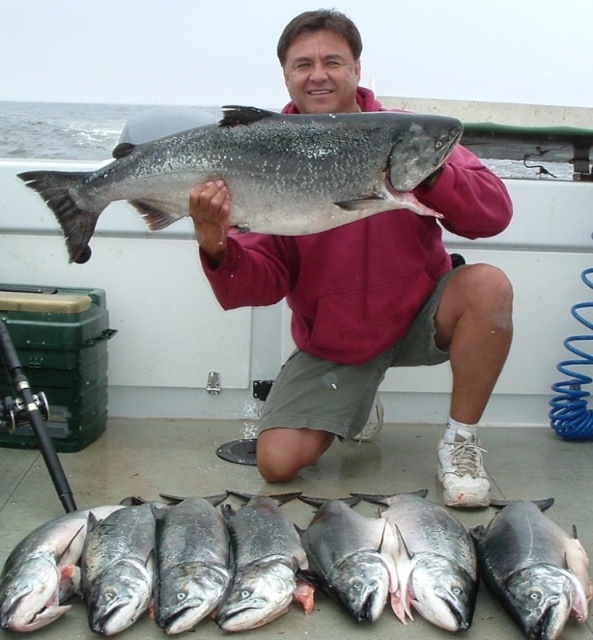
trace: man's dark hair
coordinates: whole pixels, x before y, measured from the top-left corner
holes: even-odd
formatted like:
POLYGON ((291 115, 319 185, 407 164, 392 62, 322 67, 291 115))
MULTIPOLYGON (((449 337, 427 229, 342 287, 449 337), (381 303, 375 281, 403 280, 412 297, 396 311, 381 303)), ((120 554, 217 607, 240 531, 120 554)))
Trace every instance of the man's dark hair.
POLYGON ((288 49, 296 37, 304 33, 326 30, 330 31, 346 40, 351 50, 354 60, 358 63, 362 50, 362 41, 358 28, 346 15, 334 10, 316 10, 302 13, 291 20, 285 28, 279 39, 277 47, 277 54, 282 66, 284 66, 288 49))

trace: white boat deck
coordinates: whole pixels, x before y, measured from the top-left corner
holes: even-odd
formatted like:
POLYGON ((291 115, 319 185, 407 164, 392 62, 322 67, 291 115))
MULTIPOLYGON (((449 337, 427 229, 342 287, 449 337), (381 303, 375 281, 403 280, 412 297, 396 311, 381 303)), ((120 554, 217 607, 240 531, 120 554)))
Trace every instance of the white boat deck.
MULTIPOLYGON (((181 495, 214 495, 228 488, 267 495, 294 490, 321 497, 343 497, 351 492, 390 493, 429 489, 428 498, 441 504, 440 490, 436 478, 436 448, 442 429, 433 425, 386 425, 375 440, 364 444, 335 443, 320 462, 288 485, 269 485, 261 479, 255 467, 224 462, 216 454, 216 449, 225 442, 245 437, 246 430, 252 427, 244 421, 154 420, 111 418, 106 432, 90 446, 77 453, 59 454, 79 509, 116 502, 131 494, 156 499, 160 492, 181 495)), ((593 550, 593 515, 589 490, 593 487, 592 443, 567 442, 559 439, 551 428, 482 427, 481 441, 488 451, 484 460, 493 484, 493 497, 537 499, 553 496, 557 502, 546 514, 570 533, 574 524, 586 549, 593 550)), ((13 546, 33 528, 64 513, 38 450, 0 449, 0 467, 3 479, 0 488, 0 563, 4 561, 13 546)), ((419 616, 404 628, 387 606, 380 619, 372 625, 359 625, 323 594, 318 593, 313 613, 307 617, 295 602, 287 614, 263 628, 248 632, 249 639, 278 638, 310 640, 314 638, 373 639, 397 638, 419 640, 451 637, 450 633, 434 627, 419 616)), ((472 628, 462 635, 469 640, 522 639, 522 634, 481 584, 472 628)), ((48 627, 32 635, 49 640, 96 638, 87 625, 84 603, 74 602, 71 612, 48 627)), ((166 637, 164 631, 145 615, 120 637, 146 640, 166 637)), ((488 523, 495 512, 493 508, 477 510, 457 510, 453 512, 467 528, 488 523)), ((581 625, 569 620, 561 637, 565 640, 593 639, 591 620, 581 625)), ((282 507, 299 526, 306 526, 313 510, 297 500, 282 507)), ((211 619, 197 626, 196 637, 213 640, 226 636, 211 619)), ((10 639, 22 638, 22 634, 0 632, 0 637, 10 639)), ((359 506, 371 515, 373 507, 359 506)))

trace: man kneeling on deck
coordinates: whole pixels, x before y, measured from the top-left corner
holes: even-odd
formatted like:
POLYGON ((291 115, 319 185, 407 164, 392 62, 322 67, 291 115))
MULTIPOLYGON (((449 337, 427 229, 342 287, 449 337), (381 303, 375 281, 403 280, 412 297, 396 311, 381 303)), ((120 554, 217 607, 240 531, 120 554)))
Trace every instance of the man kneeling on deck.
MULTIPOLYGON (((254 234, 228 235, 232 195, 222 180, 199 185, 190 194, 190 207, 204 271, 221 305, 226 309, 273 304, 285 298, 292 311, 292 334, 297 347, 276 378, 262 413, 257 444, 257 462, 260 473, 269 483, 294 480, 300 470, 315 463, 337 437, 341 439, 367 439, 371 434, 364 428, 374 407, 378 388, 388 367, 438 364, 449 360, 453 377, 449 420, 438 450, 438 474, 446 506, 475 507, 489 505, 490 489, 476 429, 508 354, 512 337, 512 287, 504 272, 485 263, 455 267, 443 244, 441 227, 466 238, 489 237, 502 232, 510 222, 513 207, 503 183, 470 152, 458 146, 439 170, 413 191, 419 201, 444 215, 440 221, 404 210, 381 213, 322 233, 293 237, 254 234)), ((362 42, 357 27, 340 12, 322 10, 303 13, 289 23, 279 39, 277 51, 291 101, 282 110, 288 114, 313 114, 367 112, 384 110, 371 91, 360 86, 362 42)))

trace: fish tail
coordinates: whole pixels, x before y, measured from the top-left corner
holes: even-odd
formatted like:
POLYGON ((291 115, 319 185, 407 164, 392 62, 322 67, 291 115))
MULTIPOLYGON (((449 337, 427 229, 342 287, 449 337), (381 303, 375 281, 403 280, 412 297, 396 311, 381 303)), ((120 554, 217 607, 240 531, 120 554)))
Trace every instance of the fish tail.
POLYGON ((82 208, 73 196, 83 180, 90 174, 86 172, 36 171, 18 173, 19 178, 25 182, 26 186, 38 192, 53 212, 63 232, 69 256, 69 262, 77 262, 86 250, 95 228, 97 220, 103 208, 98 209, 89 207, 82 208))

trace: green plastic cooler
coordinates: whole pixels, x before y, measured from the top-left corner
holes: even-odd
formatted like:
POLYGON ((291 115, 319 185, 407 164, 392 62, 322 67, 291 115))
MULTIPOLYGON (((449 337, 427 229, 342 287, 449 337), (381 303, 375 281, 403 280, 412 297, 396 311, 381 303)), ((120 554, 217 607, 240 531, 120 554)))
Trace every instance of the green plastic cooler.
MULTIPOLYGON (((36 286, 0 285, 0 318, 4 320, 33 393, 44 392, 49 405, 49 418, 46 423, 47 434, 51 437, 57 451, 72 452, 81 450, 99 437, 105 431, 107 420, 107 378, 108 364, 107 341, 117 332, 110 328, 105 291, 101 289, 83 289, 36 286)), ((0 446, 18 448, 37 448, 37 441, 29 424, 20 425, 13 432, 0 423, 0 446)), ((16 397, 16 391, 4 363, 0 361, 0 397, 16 397)))

